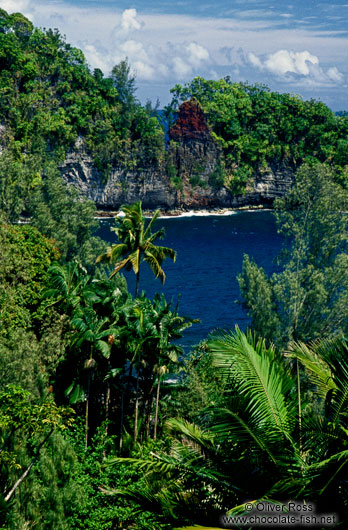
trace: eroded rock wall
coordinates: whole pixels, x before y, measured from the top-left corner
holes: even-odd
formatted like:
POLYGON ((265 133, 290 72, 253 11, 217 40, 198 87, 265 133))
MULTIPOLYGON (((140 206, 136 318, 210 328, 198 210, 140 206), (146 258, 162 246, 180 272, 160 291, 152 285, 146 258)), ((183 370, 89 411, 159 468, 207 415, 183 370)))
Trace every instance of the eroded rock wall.
POLYGON ((161 168, 150 168, 140 171, 131 171, 115 166, 106 182, 95 166, 92 158, 87 152, 81 137, 60 168, 63 178, 78 189, 80 193, 94 201, 99 209, 117 210, 122 204, 141 200, 145 209, 198 209, 222 207, 228 208, 248 205, 271 204, 274 199, 284 194, 291 186, 294 176, 293 171, 286 167, 271 167, 258 175, 248 186, 244 195, 235 195, 225 186, 218 189, 212 178, 221 166, 221 150, 213 138, 203 112, 194 99, 181 105, 177 121, 170 131, 170 143, 166 161, 161 168))

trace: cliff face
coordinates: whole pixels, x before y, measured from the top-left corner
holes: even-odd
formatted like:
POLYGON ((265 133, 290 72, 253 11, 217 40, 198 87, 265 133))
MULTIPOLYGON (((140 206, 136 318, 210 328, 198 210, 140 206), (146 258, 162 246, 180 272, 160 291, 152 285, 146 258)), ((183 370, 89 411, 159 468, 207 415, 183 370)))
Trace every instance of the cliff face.
POLYGON ((247 205, 270 204, 275 198, 283 195, 293 183, 293 172, 287 167, 274 167, 258 175, 248 186, 244 195, 234 195, 228 187, 219 185, 218 180, 221 173, 221 150, 214 140, 203 112, 196 100, 191 100, 180 107, 177 121, 169 132, 171 141, 168 150, 166 163, 160 168, 148 168, 141 171, 128 171, 122 168, 114 167, 108 180, 104 182, 91 157, 86 151, 81 137, 77 142, 74 150, 67 157, 60 169, 63 177, 67 182, 75 186, 81 193, 95 202, 98 208, 115 210, 125 203, 131 203, 141 199, 144 209, 192 209, 222 207, 235 207, 247 205))
POLYGON ((158 208, 169 209, 176 207, 176 190, 171 187, 169 178, 164 171, 152 169, 145 170, 140 173, 133 171, 128 171, 121 168, 114 168, 108 180, 104 182, 102 176, 93 164, 93 160, 82 147, 76 150, 69 154, 64 163, 60 168, 62 176, 68 183, 73 185, 83 195, 94 201, 98 208, 116 210, 124 203, 131 203, 142 199, 144 209, 154 209, 158 208))

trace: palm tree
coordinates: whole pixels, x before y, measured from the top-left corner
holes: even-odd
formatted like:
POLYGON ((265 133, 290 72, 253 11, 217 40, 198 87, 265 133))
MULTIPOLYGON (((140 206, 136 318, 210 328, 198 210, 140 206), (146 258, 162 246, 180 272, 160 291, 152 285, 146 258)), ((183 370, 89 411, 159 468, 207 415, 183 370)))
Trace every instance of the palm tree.
POLYGON ((157 383, 154 426, 154 440, 156 440, 157 436, 159 406, 161 381, 163 377, 169 370, 171 365, 177 363, 179 355, 184 353, 183 349, 172 341, 182 337, 182 332, 193 324, 199 322, 199 320, 180 316, 178 314, 178 303, 173 310, 171 303, 167 303, 163 294, 161 296, 156 295, 154 299, 153 306, 156 327, 159 333, 155 349, 157 359, 153 370, 157 377, 157 383))
POLYGON ((148 371, 149 364, 151 363, 152 353, 152 344, 158 339, 159 335, 154 322, 153 315, 153 310, 151 301, 144 297, 140 297, 131 304, 124 307, 125 326, 121 329, 124 334, 127 352, 129 359, 129 372, 127 393, 129 393, 130 383, 134 367, 136 376, 135 404, 134 427, 134 442, 136 442, 138 436, 139 414, 140 391, 139 384, 141 377, 144 379, 144 372, 148 371))
POLYGON ((49 277, 49 288, 44 291, 44 297, 53 299, 52 305, 54 304, 59 306, 65 314, 71 314, 80 304, 84 300, 92 296, 93 290, 90 285, 91 279, 86 270, 78 261, 74 260, 64 265, 56 263, 49 267, 48 271, 49 277))
MULTIPOLYGON (((87 355, 84 364, 84 368, 87 372, 87 389, 85 393, 86 397, 85 428, 85 443, 87 448, 88 442, 89 420, 89 412, 90 394, 92 375, 94 370, 98 364, 98 355, 101 354, 101 358, 109 360, 112 346, 119 331, 114 327, 109 325, 108 317, 100 318, 90 306, 79 310, 71 320, 71 325, 72 329, 76 330, 73 336, 72 344, 78 348, 83 347, 84 351, 87 355)), ((109 388, 110 382, 108 377, 106 377, 107 384, 106 401, 106 410, 108 410, 109 388)), ((68 392, 73 393, 73 384, 68 392)), ((108 372, 111 370, 108 362, 108 372)))
POLYGON ((163 284, 165 280, 165 274, 162 268, 162 264, 165 259, 169 258, 175 261, 176 257, 176 253, 173 249, 153 244, 157 239, 161 239, 164 235, 164 230, 163 228, 156 232, 152 233, 152 228, 159 215, 159 210, 156 211, 147 226, 145 226, 145 218, 142 211, 141 200, 131 205, 122 205, 121 210, 125 215, 115 219, 116 226, 111 229, 117 234, 118 242, 110 247, 107 248, 106 252, 97 258, 96 262, 107 262, 115 264, 111 277, 117 273, 123 268, 127 270, 133 270, 136 275, 136 280, 135 297, 138 297, 139 289, 140 267, 141 262, 144 261, 148 264, 156 277, 161 279, 163 284))

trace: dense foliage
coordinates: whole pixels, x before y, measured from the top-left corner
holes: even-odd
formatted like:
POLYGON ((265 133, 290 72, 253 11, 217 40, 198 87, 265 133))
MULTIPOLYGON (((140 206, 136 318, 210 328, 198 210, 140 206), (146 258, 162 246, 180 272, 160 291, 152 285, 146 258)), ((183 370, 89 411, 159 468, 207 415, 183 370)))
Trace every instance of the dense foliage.
POLYGON ((3 140, 7 143, 14 142, 17 149, 63 161, 68 148, 72 148, 80 134, 84 137, 87 147, 93 154, 96 165, 107 172, 112 163, 134 165, 154 163, 164 135, 156 119, 137 103, 134 94, 134 81, 130 76, 129 66, 125 61, 113 69, 111 77, 105 78, 100 70, 91 72, 81 51, 67 44, 57 30, 38 30, 22 14, 9 15, 1 9, 0 30, 1 69, 0 78, 0 91, 1 97, 0 120, 4 129, 3 140))
POLYGON ((245 255, 242 272, 239 276, 239 282, 245 306, 252 318, 252 326, 257 332, 285 347, 291 340, 301 340, 306 341, 334 335, 343 336, 348 333, 347 306, 348 285, 347 268, 348 219, 346 213, 348 205, 348 193, 333 181, 333 174, 327 167, 317 164, 312 166, 304 165, 297 173, 296 183, 285 197, 276 201, 275 214, 279 230, 285 238, 284 248, 277 262, 282 269, 268 278, 262 269, 245 255))
POLYGON ((57 31, 35 29, 25 17, 0 10, 0 118, 1 122, 0 191, 0 530, 36 529, 41 530, 166 530, 192 524, 221 526, 223 514, 243 513, 245 500, 279 503, 291 499, 317 504, 317 512, 336 513, 342 526, 347 519, 348 406, 347 299, 347 193, 340 184, 345 183, 347 162, 347 116, 335 117, 323 104, 231 82, 196 79, 186 87, 175 86, 173 104, 166 109, 169 117, 185 99, 195 97, 206 112, 215 139, 224 153, 209 181, 216 190, 224 184, 240 191, 251 175, 273 164, 285 164, 294 169, 303 162, 291 191, 276 203, 275 216, 286 243, 278 262, 278 272, 270 278, 246 256, 239 279, 243 301, 252 318, 253 330, 215 333, 184 358, 176 341, 195 320, 180 315, 179 307, 159 293, 151 300, 139 289, 139 272, 144 261, 163 282, 165 258, 175 259, 175 250, 157 244, 164 231, 153 231, 158 212, 147 222, 140 203, 123 206, 123 216, 115 219, 116 242, 108 249, 96 237, 95 206, 62 182, 57 165, 80 137, 105 177, 114 163, 138 169, 159 164, 164 153, 163 133, 149 106, 142 108, 135 99, 135 83, 126 60, 115 66, 108 79, 98 70, 91 73, 81 52, 66 44, 57 31), (129 293, 122 269, 132 269, 137 277, 135 297, 129 293))
POLYGON ((270 167, 287 166, 291 169, 295 169, 305 161, 315 161, 325 162, 335 168, 335 179, 346 185, 348 174, 348 120, 346 115, 337 116, 323 103, 315 100, 303 101, 299 96, 283 93, 271 92, 266 86, 250 85, 234 82, 228 77, 218 81, 208 80, 198 77, 185 86, 177 85, 172 89, 172 101, 166 109, 166 115, 173 120, 180 104, 188 99, 195 98, 200 104, 206 114, 213 136, 223 150, 223 154, 219 169, 220 187, 223 182, 235 193, 242 191, 252 176, 265 171, 270 167))

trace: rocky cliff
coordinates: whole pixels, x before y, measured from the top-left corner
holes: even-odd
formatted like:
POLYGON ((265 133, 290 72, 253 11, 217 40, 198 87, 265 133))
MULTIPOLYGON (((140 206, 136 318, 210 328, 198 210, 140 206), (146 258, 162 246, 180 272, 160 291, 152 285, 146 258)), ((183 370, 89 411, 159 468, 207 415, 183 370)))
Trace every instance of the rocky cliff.
POLYGON ((78 140, 73 151, 69 153, 60 168, 63 178, 96 203, 98 208, 103 209, 117 210, 121 204, 134 202, 140 199, 145 209, 153 209, 160 208, 165 210, 178 209, 230 208, 246 205, 269 205, 275 198, 283 195, 293 183, 293 172, 287 167, 271 167, 256 176, 247 186, 243 194, 234 194, 231 187, 225 184, 221 178, 221 169, 223 162, 221 149, 214 140, 203 111, 194 99, 181 105, 176 122, 169 132, 170 141, 166 159, 158 169, 150 167, 139 171, 132 171, 119 167, 113 167, 110 177, 105 182, 86 149, 82 137, 78 140))

